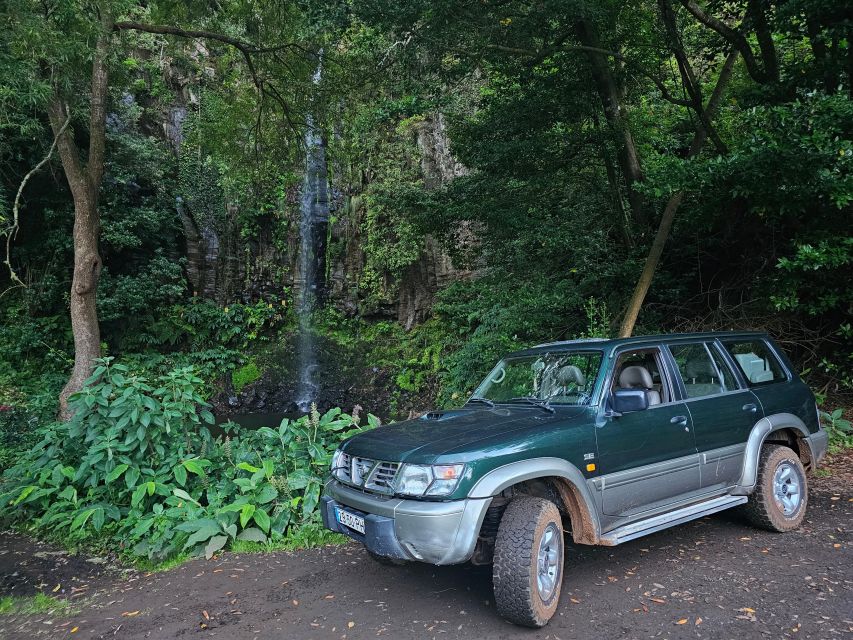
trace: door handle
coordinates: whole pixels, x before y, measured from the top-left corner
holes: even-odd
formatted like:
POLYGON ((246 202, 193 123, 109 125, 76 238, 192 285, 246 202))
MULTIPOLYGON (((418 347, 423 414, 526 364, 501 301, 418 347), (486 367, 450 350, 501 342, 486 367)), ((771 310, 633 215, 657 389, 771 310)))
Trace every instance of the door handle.
POLYGON ((757 405, 753 403, 747 403, 742 406, 742 410, 745 411, 749 412, 754 413, 757 411, 757 405))
POLYGON ((687 421, 688 420, 686 416, 678 415, 680 416, 675 416, 671 418, 670 422, 673 424, 679 424, 686 425, 687 421))

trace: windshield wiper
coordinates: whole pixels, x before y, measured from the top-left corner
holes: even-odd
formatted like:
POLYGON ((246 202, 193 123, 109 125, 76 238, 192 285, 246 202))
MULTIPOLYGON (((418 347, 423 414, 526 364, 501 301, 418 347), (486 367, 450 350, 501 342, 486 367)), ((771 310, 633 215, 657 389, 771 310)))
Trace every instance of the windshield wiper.
POLYGON ((511 399, 511 402, 519 401, 523 401, 542 409, 550 413, 555 413, 555 409, 546 401, 542 401, 536 398, 528 396, 522 397, 516 397, 511 399))
POLYGON ((477 402, 485 404, 490 407, 494 407, 495 403, 487 398, 479 397, 470 397, 465 403, 468 404, 477 402))

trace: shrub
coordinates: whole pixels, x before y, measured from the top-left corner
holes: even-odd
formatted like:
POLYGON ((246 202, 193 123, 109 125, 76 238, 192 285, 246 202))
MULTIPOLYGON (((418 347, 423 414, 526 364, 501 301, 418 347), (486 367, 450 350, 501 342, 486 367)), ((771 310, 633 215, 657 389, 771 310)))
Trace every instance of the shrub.
POLYGON ((232 382, 234 391, 238 393, 242 391, 246 386, 260 379, 262 372, 254 361, 250 361, 232 373, 232 382))
MULTIPOLYGON (((124 552, 158 562, 183 553, 211 555, 236 540, 255 542, 279 541, 293 527, 320 521, 317 505, 332 453, 344 437, 363 430, 357 419, 334 409, 321 416, 316 410, 297 420, 283 420, 277 429, 242 430, 235 425, 226 425, 224 435, 214 438, 207 427, 214 419, 196 388, 202 383, 191 368, 180 368, 150 380, 105 357, 81 392, 69 399, 75 415, 69 423, 51 425, 44 430, 42 441, 19 464, 5 472, 0 489, 0 515, 17 525, 29 527, 37 533, 57 535, 71 541, 105 541, 117 544, 124 552)), ((367 429, 379 422, 371 415, 367 429)))

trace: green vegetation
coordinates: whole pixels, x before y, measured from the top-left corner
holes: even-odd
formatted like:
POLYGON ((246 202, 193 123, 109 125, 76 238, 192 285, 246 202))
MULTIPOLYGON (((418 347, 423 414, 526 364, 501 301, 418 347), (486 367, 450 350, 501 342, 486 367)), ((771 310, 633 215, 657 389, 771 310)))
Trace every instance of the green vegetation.
POLYGON ((853 428, 850 421, 842 417, 843 410, 839 408, 831 412, 820 411, 820 416, 823 427, 827 430, 829 437, 829 444, 828 449, 829 453, 838 453, 853 448, 853 428))
MULTIPOLYGON (((311 331, 330 346, 319 380, 339 387, 318 399, 320 407, 361 405, 385 417, 459 403, 503 353, 525 345, 574 337, 698 330, 755 329, 773 333, 827 408, 849 407, 853 394, 853 238, 853 78, 849 11, 831 0, 621 1, 309 0, 298 3, 216 3, 115 0, 10 0, 0 7, 0 408, 0 469, 7 469, 2 510, 17 523, 77 544, 123 541, 123 552, 155 563, 222 546, 281 545, 316 539, 313 505, 324 452, 357 424, 335 411, 251 433, 228 424, 223 435, 208 428, 210 410, 228 411, 233 397, 263 395, 264 413, 289 409, 275 391, 292 388, 297 371, 294 353, 306 128, 310 119, 323 139, 331 197, 328 226, 317 230, 315 258, 325 266, 311 331)), ((825 415, 836 449, 850 445, 850 433, 842 411, 825 415)))
POLYGON ((75 417, 68 423, 57 423, 44 428, 42 442, 4 475, 0 491, 0 515, 15 524, 74 542, 111 540, 126 554, 157 562, 182 554, 210 556, 233 542, 278 543, 293 531, 293 540, 316 540, 320 491, 333 452, 343 438, 377 424, 371 415, 366 428, 337 408, 322 415, 315 411, 297 421, 284 420, 277 429, 267 427, 247 432, 234 425, 226 425, 224 435, 214 439, 206 425, 214 419, 196 388, 203 382, 185 367, 150 380, 107 358, 102 360, 82 391, 71 398, 75 417))

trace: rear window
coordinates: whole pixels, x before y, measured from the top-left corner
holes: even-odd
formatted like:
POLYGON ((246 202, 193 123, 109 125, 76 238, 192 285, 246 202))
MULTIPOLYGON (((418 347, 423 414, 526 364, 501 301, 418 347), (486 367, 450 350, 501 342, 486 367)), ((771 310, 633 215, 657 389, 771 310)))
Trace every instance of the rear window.
POLYGON ((757 386, 776 383, 787 379, 783 369, 777 358, 766 343, 760 339, 751 341, 739 341, 723 342, 724 346, 734 359, 750 386, 757 386))
POLYGON ((669 348, 675 361, 688 399, 714 395, 734 390, 738 388, 731 371, 714 350, 704 343, 670 345, 669 348))

